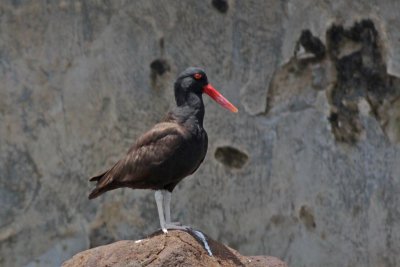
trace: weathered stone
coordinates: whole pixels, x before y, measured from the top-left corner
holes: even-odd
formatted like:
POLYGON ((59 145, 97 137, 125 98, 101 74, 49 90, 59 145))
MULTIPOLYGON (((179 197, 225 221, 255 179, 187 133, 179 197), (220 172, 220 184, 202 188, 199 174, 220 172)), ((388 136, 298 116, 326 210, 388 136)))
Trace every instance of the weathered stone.
POLYGON ((215 266, 228 267, 232 266, 265 267, 288 267, 285 263, 275 257, 265 256, 242 256, 236 251, 207 237, 210 250, 213 252, 211 256, 207 252, 194 237, 185 232, 179 231, 169 231, 168 234, 159 233, 149 238, 135 241, 126 240, 80 252, 71 259, 65 262, 61 267, 96 267, 119 266, 123 267, 130 266, 162 266, 166 267, 171 266, 215 266))

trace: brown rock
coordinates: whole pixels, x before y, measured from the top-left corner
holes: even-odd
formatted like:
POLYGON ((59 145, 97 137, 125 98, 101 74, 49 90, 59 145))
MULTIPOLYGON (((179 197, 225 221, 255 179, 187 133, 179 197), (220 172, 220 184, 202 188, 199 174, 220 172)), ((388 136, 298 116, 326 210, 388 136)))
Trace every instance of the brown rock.
POLYGON ((125 240, 87 250, 77 254, 71 259, 65 262, 61 267, 116 267, 157 266, 235 266, 268 267, 288 267, 285 263, 275 257, 265 256, 242 256, 236 251, 222 244, 207 237, 207 239, 214 256, 209 256, 207 252, 197 240, 191 234, 181 231, 169 231, 168 234, 157 233, 151 237, 137 241, 125 240))

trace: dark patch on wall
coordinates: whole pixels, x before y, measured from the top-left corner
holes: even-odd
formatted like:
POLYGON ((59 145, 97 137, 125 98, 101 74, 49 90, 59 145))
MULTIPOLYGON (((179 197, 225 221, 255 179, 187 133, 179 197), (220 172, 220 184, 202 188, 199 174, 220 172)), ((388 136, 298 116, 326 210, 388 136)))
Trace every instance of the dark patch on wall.
POLYGON ((227 146, 223 146, 225 147, 218 147, 215 152, 215 158, 220 162, 226 166, 232 168, 239 169, 243 167, 246 163, 248 160, 248 155, 241 151, 233 147, 227 146))
POLYGON ((219 12, 224 13, 226 13, 228 11, 229 7, 228 1, 226 0, 212 0, 212 4, 214 8, 216 8, 219 12))
POLYGON ((308 29, 303 30, 296 44, 293 58, 276 72, 268 89, 266 113, 287 111, 291 112, 305 109, 314 106, 316 95, 309 90, 305 90, 310 84, 314 90, 325 90, 330 106, 330 114, 327 119, 331 126, 331 130, 336 140, 344 143, 353 144, 359 141, 364 131, 364 126, 361 120, 360 107, 362 107, 363 115, 371 115, 379 122, 382 129, 391 142, 400 143, 400 78, 387 74, 383 54, 383 48, 379 37, 379 33, 372 20, 366 19, 355 23, 351 28, 345 28, 341 25, 333 25, 328 28, 326 34, 326 45, 308 29), (307 53, 299 53, 301 48, 307 53), (294 109, 290 107, 303 107, 294 109))
POLYGON ((162 58, 157 58, 159 59, 156 59, 150 63, 151 75, 151 82, 153 87, 156 87, 157 77, 161 76, 167 72, 170 71, 171 68, 167 60, 166 60, 162 58))
POLYGON ((360 121, 359 114, 358 104, 361 99, 366 99, 370 106, 373 114, 379 119, 379 109, 384 102, 399 94, 391 84, 390 80, 392 79, 386 72, 386 66, 383 60, 379 39, 378 32, 371 20, 363 20, 354 24, 351 28, 347 29, 340 25, 334 25, 329 28, 327 32, 327 42, 330 59, 334 62, 337 75, 337 81, 330 95, 332 107, 331 116, 328 118, 332 126, 332 130, 337 140, 342 142, 353 143, 359 140, 363 127, 360 121))
POLYGON ((300 46, 304 48, 305 51, 314 55, 316 59, 320 59, 324 57, 325 55, 326 50, 325 46, 321 40, 317 37, 312 34, 310 30, 303 30, 299 39, 297 43, 296 42, 295 52, 295 56, 297 56, 297 54, 300 48, 300 46))
POLYGON ((310 207, 309 207, 305 205, 301 206, 299 213, 299 217, 308 230, 312 230, 316 228, 316 225, 313 213, 310 207))
POLYGON ((156 77, 158 75, 160 76, 164 74, 166 72, 170 70, 170 66, 166 60, 164 59, 157 59, 153 61, 152 61, 150 65, 151 71, 153 76, 153 73, 156 77))

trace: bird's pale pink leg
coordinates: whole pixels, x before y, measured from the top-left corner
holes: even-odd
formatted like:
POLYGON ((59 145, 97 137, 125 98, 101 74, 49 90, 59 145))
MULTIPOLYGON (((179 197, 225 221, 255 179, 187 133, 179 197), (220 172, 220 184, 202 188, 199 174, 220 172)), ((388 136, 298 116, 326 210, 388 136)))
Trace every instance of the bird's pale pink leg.
POLYGON ((163 196, 163 201, 165 218, 166 224, 170 225, 174 225, 179 226, 182 224, 178 222, 171 222, 171 217, 170 206, 172 193, 166 190, 162 190, 163 196))
POLYGON ((166 233, 168 232, 166 226, 165 218, 164 215, 163 194, 161 190, 157 190, 155 193, 155 198, 157 206, 160 223, 161 228, 164 233, 166 233))
POLYGON ((155 198, 157 206, 161 228, 164 233, 168 233, 168 229, 187 230, 188 226, 181 226, 170 222, 170 210, 169 206, 170 206, 171 193, 165 190, 157 190, 155 193, 155 198), (168 212, 168 218, 169 222, 167 221, 165 216, 168 212), (164 210, 167 205, 169 207, 165 210, 166 212, 164 213, 164 210), (168 192, 167 194, 164 192, 168 192), (166 198, 164 197, 167 196, 166 198))
POLYGON ((170 207, 171 197, 171 192, 170 192, 166 190, 162 190, 163 198, 163 203, 165 215, 165 219, 166 223, 171 223, 170 207))

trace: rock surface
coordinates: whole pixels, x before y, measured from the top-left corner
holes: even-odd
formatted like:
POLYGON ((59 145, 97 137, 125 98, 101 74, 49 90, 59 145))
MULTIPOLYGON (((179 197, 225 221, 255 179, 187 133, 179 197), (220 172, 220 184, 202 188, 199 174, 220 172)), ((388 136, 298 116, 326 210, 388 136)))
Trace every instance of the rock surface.
POLYGON ((54 267, 80 251, 122 239, 134 240, 158 228, 157 212, 152 191, 116 190, 90 202, 86 197, 92 187, 86 179, 108 168, 121 156, 140 134, 157 122, 174 103, 172 84, 178 72, 191 65, 204 67, 212 84, 239 108, 239 114, 230 114, 206 97, 205 127, 209 137, 209 151, 203 164, 193 176, 185 180, 175 189, 172 199, 172 215, 174 219, 201 229, 217 240, 247 255, 271 255, 281 258, 290 265, 314 267, 359 266, 400 266, 400 97, 400 21, 398 0, 281 0, 168 1, 152 0, 77 0, 73 1, 9 0, 0 3, 0 266, 14 267, 27 266, 54 267))
POLYGON ((185 232, 179 231, 170 231, 166 235, 161 233, 145 239, 136 241, 120 241, 81 252, 76 255, 71 259, 65 262, 61 267, 96 267, 119 266, 124 267, 129 266, 133 267, 138 266, 200 266, 215 267, 219 266, 224 267, 232 266, 265 267, 288 267, 285 263, 275 257, 263 256, 242 256, 236 251, 226 246, 211 239, 208 239, 210 247, 213 252, 213 256, 209 256, 205 249, 199 244, 193 236, 185 232))

